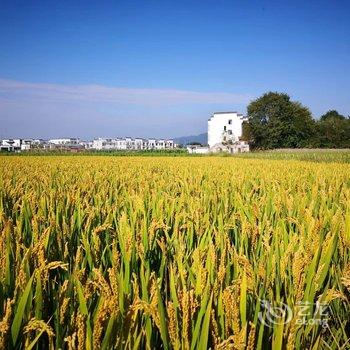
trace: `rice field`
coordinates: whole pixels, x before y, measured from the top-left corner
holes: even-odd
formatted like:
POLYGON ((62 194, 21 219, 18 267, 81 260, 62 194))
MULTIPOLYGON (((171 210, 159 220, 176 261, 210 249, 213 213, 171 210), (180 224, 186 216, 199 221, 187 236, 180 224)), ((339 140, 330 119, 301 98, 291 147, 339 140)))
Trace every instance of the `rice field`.
POLYGON ((350 343, 350 164, 222 157, 176 157, 54 156, 8 157, 0 156, 0 349, 311 349, 349 349, 350 343))
POLYGON ((276 149, 272 150, 258 151, 240 154, 236 154, 235 157, 252 158, 262 159, 281 160, 296 160, 317 162, 338 163, 350 163, 350 149, 276 149))

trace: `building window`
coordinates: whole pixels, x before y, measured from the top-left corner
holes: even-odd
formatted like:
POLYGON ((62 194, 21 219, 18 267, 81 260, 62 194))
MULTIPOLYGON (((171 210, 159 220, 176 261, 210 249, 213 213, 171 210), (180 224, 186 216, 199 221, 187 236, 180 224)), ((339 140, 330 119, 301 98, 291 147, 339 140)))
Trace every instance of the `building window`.
POLYGON ((232 120, 230 119, 228 122, 228 124, 232 125, 230 124, 232 124, 232 120))
POLYGON ((229 130, 228 133, 230 135, 232 135, 232 130, 229 130))
POLYGON ((224 131, 226 131, 226 124, 224 127, 224 131))

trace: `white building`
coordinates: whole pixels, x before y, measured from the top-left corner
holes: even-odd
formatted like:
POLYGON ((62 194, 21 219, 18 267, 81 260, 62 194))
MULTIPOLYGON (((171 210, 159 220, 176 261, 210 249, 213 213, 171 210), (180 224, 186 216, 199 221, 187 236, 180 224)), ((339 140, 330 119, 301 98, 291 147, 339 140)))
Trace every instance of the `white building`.
POLYGON ((51 144, 59 146, 64 146, 79 145, 80 141, 79 138, 61 138, 59 139, 50 139, 48 142, 51 144))
POLYGON ((115 139, 105 138, 97 138, 99 139, 94 139, 92 143, 92 149, 101 150, 112 150, 117 148, 117 140, 115 139))
POLYGON ((187 146, 188 153, 193 154, 200 154, 224 152, 229 153, 234 153, 249 152, 249 144, 246 142, 241 140, 242 134, 242 123, 248 119, 242 115, 236 112, 217 112, 212 115, 208 121, 208 143, 209 147, 205 147, 192 145, 187 146))
POLYGON ((48 148, 49 146, 48 141, 43 139, 31 139, 31 146, 35 148, 48 148))
POLYGON ((167 149, 171 149, 177 146, 175 145, 173 140, 165 140, 165 148, 167 149))
POLYGON ((20 151, 21 149, 22 140, 20 139, 5 139, 1 141, 0 148, 1 151, 9 151, 11 152, 16 151, 20 151))
POLYGON ((48 140, 49 148, 53 150, 74 151, 80 151, 86 148, 85 142, 81 142, 79 138, 60 138, 58 139, 52 139, 48 140))
POLYGON ((246 119, 243 115, 236 112, 215 112, 208 121, 208 143, 210 148, 227 140, 225 138, 238 141, 242 134, 242 124, 246 119))
POLYGON ((23 139, 21 143, 21 151, 28 151, 32 148, 33 140, 31 139, 23 139))
POLYGON ((165 149, 165 140, 161 139, 157 141, 156 142, 156 149, 165 149))
POLYGON ((222 151, 232 153, 246 152, 249 151, 249 146, 246 142, 239 140, 242 136, 242 123, 248 119, 242 115, 236 112, 218 112, 214 113, 208 121, 208 144, 212 152, 218 152, 222 151))

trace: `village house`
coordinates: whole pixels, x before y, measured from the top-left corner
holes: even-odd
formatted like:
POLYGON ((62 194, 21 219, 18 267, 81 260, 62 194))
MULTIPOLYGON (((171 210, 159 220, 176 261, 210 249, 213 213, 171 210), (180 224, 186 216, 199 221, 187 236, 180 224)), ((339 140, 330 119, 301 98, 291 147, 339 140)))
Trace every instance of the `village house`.
POLYGON ((242 115, 236 112, 217 112, 212 115, 208 121, 208 147, 198 146, 188 146, 187 149, 189 153, 202 154, 223 152, 234 153, 249 152, 249 144, 241 139, 242 135, 242 123, 248 119, 242 115))
POLYGON ((18 152, 21 150, 22 139, 5 139, 1 141, 0 145, 0 149, 1 151, 18 152))
POLYGON ((244 121, 247 121, 247 118, 240 114, 236 112, 218 112, 214 113, 208 121, 208 144, 211 150, 214 152, 217 150, 224 151, 231 153, 236 153, 245 152, 249 151, 249 145, 245 142, 241 140, 242 134, 242 125, 244 121))

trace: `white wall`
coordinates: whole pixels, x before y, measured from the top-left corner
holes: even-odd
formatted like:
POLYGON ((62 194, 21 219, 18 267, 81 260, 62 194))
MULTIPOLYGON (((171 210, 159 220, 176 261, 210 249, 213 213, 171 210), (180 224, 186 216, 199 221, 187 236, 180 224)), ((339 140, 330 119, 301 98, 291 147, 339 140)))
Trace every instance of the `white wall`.
POLYGON ((209 148, 207 147, 199 147, 187 146, 187 150, 189 154, 208 154, 209 152, 209 148))
POLYGON ((244 116, 235 112, 221 112, 219 113, 214 113, 212 117, 208 121, 208 143, 210 148, 217 144, 223 142, 223 135, 225 131, 226 126, 226 133, 234 139, 238 140, 238 138, 242 136, 242 124, 244 120, 244 116))

